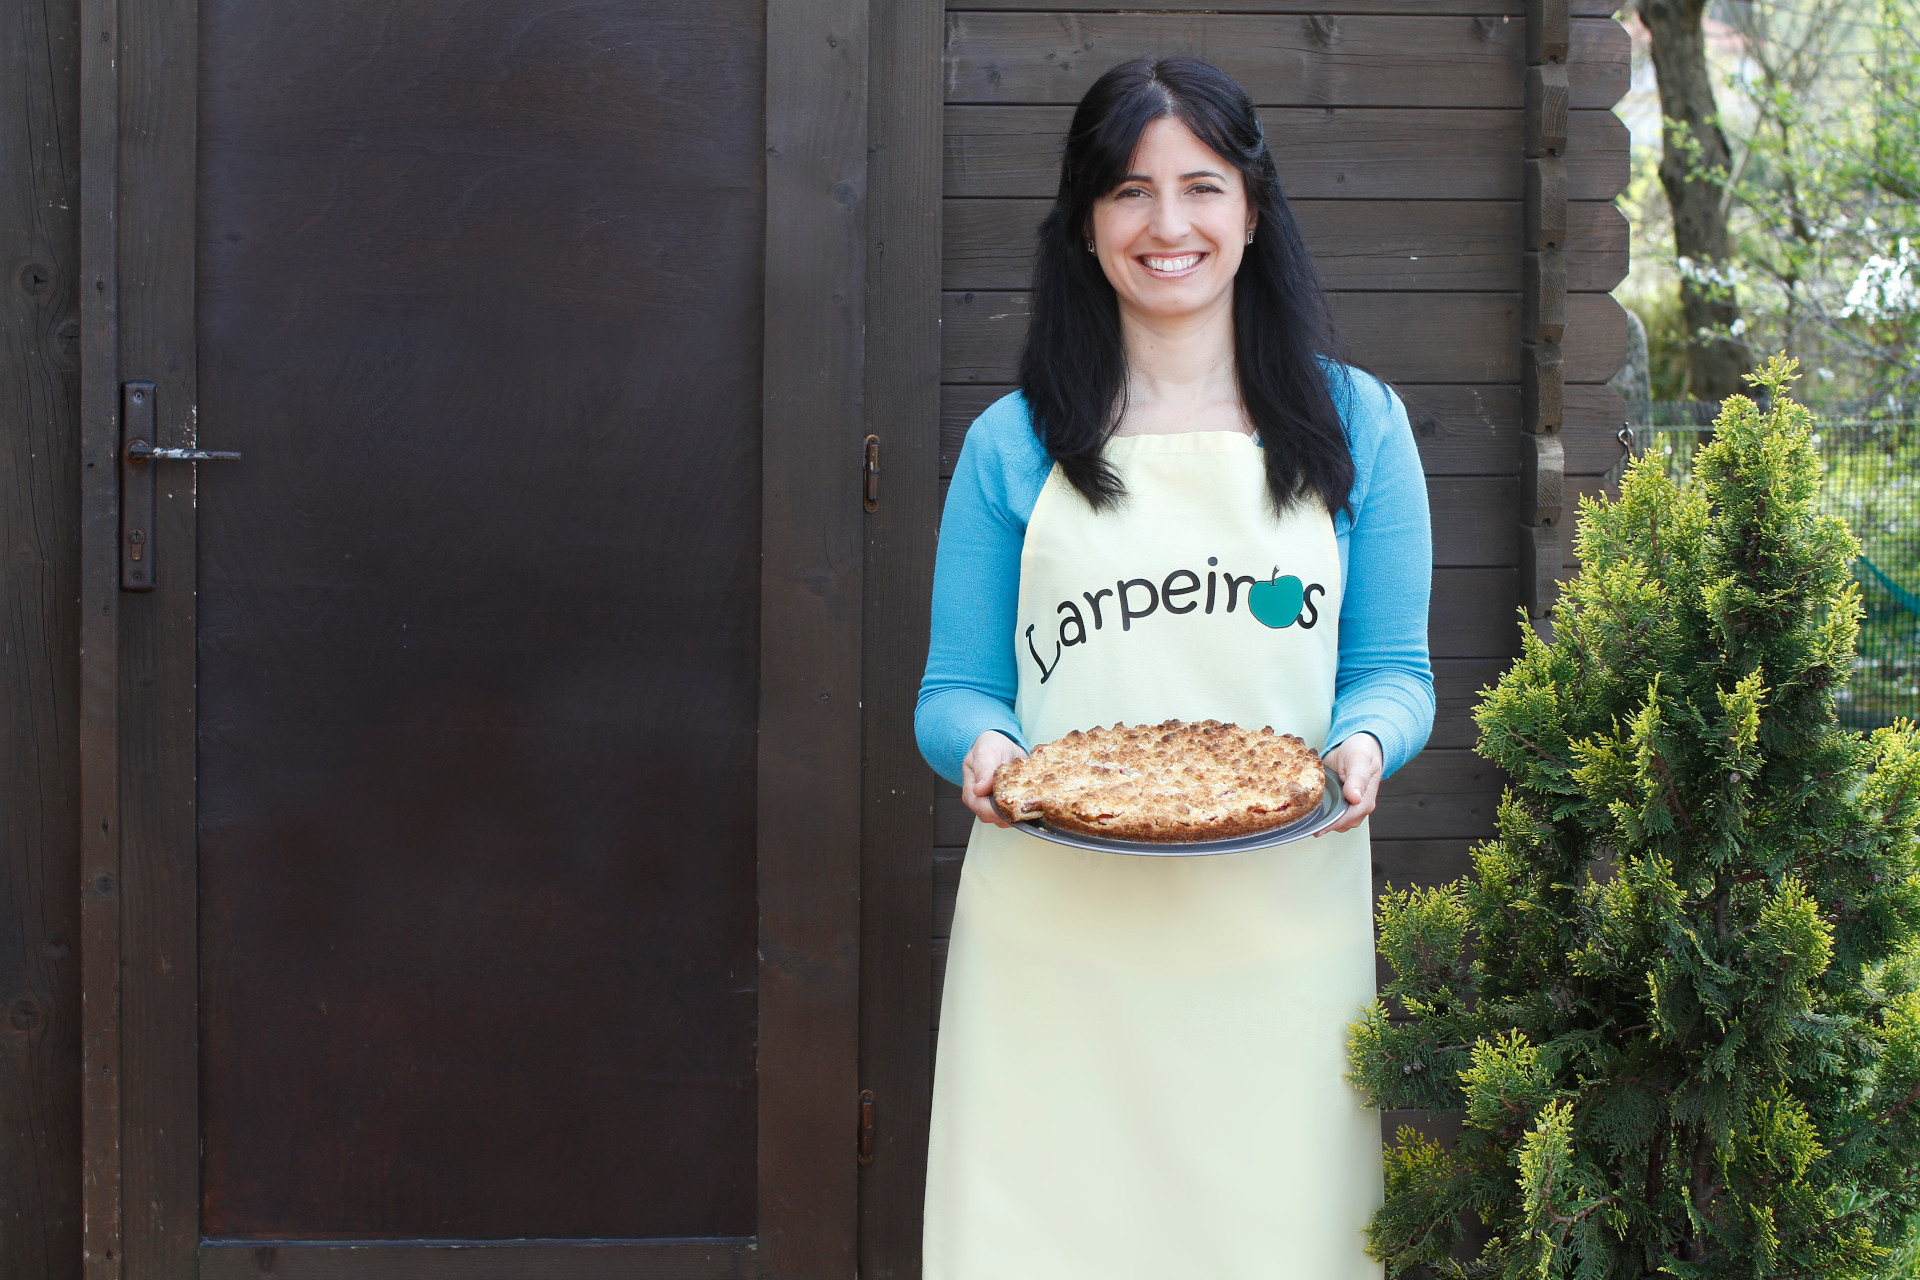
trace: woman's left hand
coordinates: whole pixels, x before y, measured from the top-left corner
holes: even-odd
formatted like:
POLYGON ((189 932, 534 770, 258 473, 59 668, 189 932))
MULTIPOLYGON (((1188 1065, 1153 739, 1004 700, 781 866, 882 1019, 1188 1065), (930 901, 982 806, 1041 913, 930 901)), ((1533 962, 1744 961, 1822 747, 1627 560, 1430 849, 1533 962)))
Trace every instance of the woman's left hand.
POLYGON ((1343 795, 1349 807, 1341 819, 1326 830, 1338 832, 1354 829, 1374 811, 1383 770, 1382 748, 1371 733, 1359 732, 1348 738, 1323 757, 1323 761, 1341 779, 1343 795))

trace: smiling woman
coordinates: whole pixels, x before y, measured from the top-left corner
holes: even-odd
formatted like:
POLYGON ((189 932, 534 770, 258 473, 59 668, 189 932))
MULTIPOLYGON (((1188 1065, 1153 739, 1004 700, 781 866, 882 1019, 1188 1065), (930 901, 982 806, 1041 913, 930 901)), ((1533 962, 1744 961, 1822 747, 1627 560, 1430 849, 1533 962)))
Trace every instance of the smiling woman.
POLYGON ((1344 1079, 1346 1026, 1374 996, 1368 829, 1380 780, 1422 748, 1435 710, 1425 632, 1432 557, 1425 486, 1404 405, 1386 384, 1345 364, 1318 281, 1247 96, 1222 72, 1192 57, 1128 62, 1099 78, 1074 113, 1056 203, 1042 224, 1021 386, 973 423, 954 474, 937 547, 930 654, 916 720, 922 751, 976 813, 955 906, 937 1052, 923 1250, 927 1280, 1377 1278, 1360 1234, 1382 1194, 1378 1118, 1344 1079), (989 795, 998 769, 1034 745, 1102 724, 1214 720, 1298 736, 1339 775, 1349 812, 1318 839, 1256 852, 1141 859, 1043 843, 1004 822, 989 795))
POLYGON ((1282 506, 1310 488, 1335 512, 1345 505, 1354 470, 1320 359, 1341 349, 1310 254, 1283 194, 1263 131, 1244 92, 1231 79, 1197 58, 1125 62, 1094 83, 1075 114, 1055 205, 1040 226, 1031 329, 1021 362, 1020 383, 1050 452, 1075 488, 1097 505, 1119 496, 1100 452, 1107 435, 1207 429, 1241 430, 1279 446, 1262 455, 1274 501, 1282 506), (1201 331, 1210 335, 1210 383, 1223 393, 1207 400, 1205 417, 1165 412, 1152 386, 1130 377, 1201 331))

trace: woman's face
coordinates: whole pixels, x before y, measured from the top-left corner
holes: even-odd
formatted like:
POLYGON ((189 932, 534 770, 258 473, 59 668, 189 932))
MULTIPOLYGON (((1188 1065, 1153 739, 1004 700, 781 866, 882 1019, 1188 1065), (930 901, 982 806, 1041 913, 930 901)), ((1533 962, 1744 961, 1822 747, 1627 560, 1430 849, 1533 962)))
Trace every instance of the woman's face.
POLYGON ((1203 143, 1178 119, 1168 117, 1153 121, 1143 133, 1128 176, 1094 205, 1091 233, 1101 265, 1120 298, 1122 309, 1169 320, 1230 303, 1233 281, 1255 218, 1241 173, 1203 143))

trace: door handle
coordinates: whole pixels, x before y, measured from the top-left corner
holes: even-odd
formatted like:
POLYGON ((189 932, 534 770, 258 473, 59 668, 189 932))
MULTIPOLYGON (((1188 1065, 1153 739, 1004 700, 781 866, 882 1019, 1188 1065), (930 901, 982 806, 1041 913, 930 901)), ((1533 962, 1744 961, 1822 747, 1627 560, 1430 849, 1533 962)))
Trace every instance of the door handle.
POLYGON ((241 458, 238 452, 154 446, 156 385, 151 381, 135 381, 122 384, 122 442, 120 462, 121 496, 120 581, 123 591, 152 591, 157 581, 153 532, 155 497, 155 464, 162 460, 205 461, 241 458))
POLYGON ((151 460, 176 460, 199 461, 205 460, 240 459, 240 453, 231 451, 213 451, 197 449, 168 447, 160 448, 153 447, 143 439, 136 439, 128 442, 126 452, 128 459, 136 465, 151 460))

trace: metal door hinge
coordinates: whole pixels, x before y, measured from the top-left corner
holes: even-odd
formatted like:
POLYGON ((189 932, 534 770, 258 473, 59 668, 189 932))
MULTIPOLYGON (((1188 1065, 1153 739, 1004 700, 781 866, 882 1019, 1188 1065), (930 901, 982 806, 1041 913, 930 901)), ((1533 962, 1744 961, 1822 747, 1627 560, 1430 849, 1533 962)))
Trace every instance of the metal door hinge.
POLYGON ((877 511, 879 504, 879 491, 878 476, 880 468, 879 453, 879 441, 877 435, 870 434, 865 438, 863 472, 863 509, 869 513, 877 511))
POLYGON ((874 1157, 873 1147, 875 1124, 874 1094, 872 1090, 862 1090, 860 1094, 858 1146, 858 1165, 865 1166, 872 1164, 874 1157))

